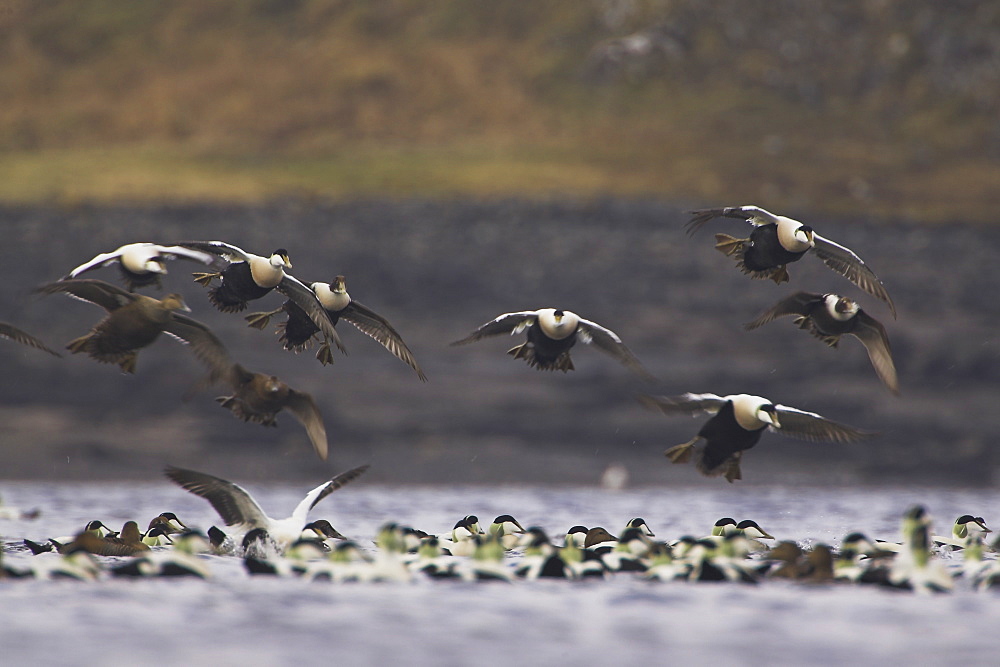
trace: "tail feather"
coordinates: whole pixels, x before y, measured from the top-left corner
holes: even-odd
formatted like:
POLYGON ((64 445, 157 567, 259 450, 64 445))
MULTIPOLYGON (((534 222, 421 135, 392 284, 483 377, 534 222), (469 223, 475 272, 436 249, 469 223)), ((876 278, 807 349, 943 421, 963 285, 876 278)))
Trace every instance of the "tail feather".
POLYGON ((239 313, 246 309, 248 304, 246 300, 241 299, 230 296, 225 288, 225 282, 222 285, 209 289, 208 296, 209 300, 216 308, 222 312, 231 313, 239 313))
POLYGON ((510 349, 507 353, 517 359, 524 359, 529 366, 542 370, 546 370, 567 372, 575 369, 568 351, 562 353, 552 362, 544 362, 538 359, 533 345, 527 342, 510 349))

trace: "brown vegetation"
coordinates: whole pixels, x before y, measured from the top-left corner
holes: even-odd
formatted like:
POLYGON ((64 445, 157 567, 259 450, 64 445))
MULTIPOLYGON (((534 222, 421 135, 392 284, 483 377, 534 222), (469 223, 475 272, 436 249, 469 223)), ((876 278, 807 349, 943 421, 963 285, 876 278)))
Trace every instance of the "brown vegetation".
POLYGON ((995 121, 1000 104, 1000 9, 990 2, 918 3, 884 0, 836 4, 799 0, 744 0, 491 2, 390 0, 323 2, 276 0, 160 3, 62 2, 31 3, 8 0, 0 17, 0 78, 0 145, 8 154, 0 173, 0 198, 17 201, 101 199, 264 199, 283 194, 357 195, 642 194, 727 203, 749 201, 850 215, 897 216, 933 221, 992 221, 987 206, 1000 173, 1000 136, 995 121))

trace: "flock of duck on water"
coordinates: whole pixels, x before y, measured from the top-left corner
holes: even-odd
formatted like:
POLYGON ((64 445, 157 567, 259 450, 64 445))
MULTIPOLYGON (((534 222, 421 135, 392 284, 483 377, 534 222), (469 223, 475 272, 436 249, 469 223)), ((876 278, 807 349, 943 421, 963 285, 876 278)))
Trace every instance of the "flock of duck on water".
POLYGON ((214 525, 205 533, 187 526, 172 512, 155 516, 141 533, 137 521, 127 521, 119 532, 111 532, 101 520, 91 520, 80 534, 38 542, 25 539, 24 544, 35 556, 26 567, 0 562, 0 577, 95 580, 104 577, 212 577, 214 558, 240 557, 247 573, 336 582, 406 582, 418 579, 476 581, 585 580, 604 579, 623 573, 648 580, 663 581, 760 583, 771 579, 814 584, 841 583, 869 584, 924 593, 950 592, 958 579, 973 591, 1000 588, 999 539, 988 545, 984 541, 990 531, 983 518, 964 514, 955 521, 950 536, 931 535, 929 515, 921 505, 912 507, 902 517, 901 542, 873 541, 858 531, 845 536, 838 551, 821 542, 805 546, 789 539, 774 543, 775 538, 753 520, 718 519, 705 537, 687 536, 660 542, 642 517, 629 520, 616 538, 605 527, 572 526, 556 545, 541 526, 526 529, 511 515, 499 515, 485 531, 474 514, 460 519, 450 532, 437 535, 392 522, 382 525, 371 549, 341 535, 327 520, 308 521, 308 512, 323 498, 362 474, 367 466, 345 472, 310 491, 287 519, 271 519, 244 489, 226 480, 195 471, 171 467, 165 472, 172 481, 209 501, 232 532, 230 536, 214 525), (99 560, 95 555, 123 557, 99 560), (962 558, 949 557, 960 550, 962 558))
MULTIPOLYGON (((267 327, 272 317, 283 315, 278 340, 287 351, 301 352, 318 340, 317 359, 325 365, 333 362, 332 346, 345 351, 335 325, 344 319, 410 366, 422 382, 428 380, 404 340, 386 319, 350 297, 343 275, 330 282, 303 283, 290 274, 291 260, 283 248, 262 257, 222 241, 194 241, 162 246, 153 243, 132 243, 88 260, 61 279, 36 288, 47 295, 58 291, 106 309, 107 315, 88 333, 68 343, 67 350, 118 365, 125 374, 136 372, 137 354, 165 333, 186 343, 208 372, 202 384, 221 385, 232 393, 216 399, 240 420, 274 426, 278 412, 287 410, 304 426, 316 455, 325 460, 328 454, 327 433, 318 406, 308 393, 291 388, 277 377, 243 368, 209 327, 183 313, 191 311, 177 292, 158 299, 137 292, 150 286, 160 287, 167 260, 189 259, 211 268, 194 276, 208 290, 208 300, 223 313, 240 313, 250 304, 276 290, 287 298, 277 310, 251 313, 245 317, 251 327, 267 327), (117 265, 126 288, 80 276, 109 265, 117 265)), ((665 454, 674 464, 693 461, 701 474, 741 480, 741 455, 755 446, 767 429, 810 441, 854 442, 874 434, 754 394, 639 396, 640 403, 665 414, 712 415, 689 442, 668 449, 665 454)), ((767 535, 725 530, 715 540, 691 540, 668 545, 653 542, 641 526, 629 526, 614 545, 579 544, 570 539, 556 550, 538 529, 526 532, 513 520, 496 522, 488 537, 467 526, 475 562, 495 561, 512 540, 494 539, 516 535, 524 559, 545 553, 547 558, 561 558, 566 576, 582 576, 584 565, 609 571, 605 556, 645 560, 642 570, 648 577, 697 579, 715 558, 739 562, 752 552, 751 543, 767 535)), ((715 218, 739 218, 753 226, 747 239, 716 233, 716 249, 733 258, 739 269, 752 278, 788 282, 787 265, 813 253, 829 267, 887 305, 895 318, 895 305, 876 275, 853 251, 819 235, 811 227, 752 205, 693 211, 687 227, 690 234, 715 218)), ((570 351, 577 342, 592 343, 644 379, 653 378, 614 331, 567 310, 546 308, 501 314, 452 345, 461 345, 504 334, 525 334, 524 341, 507 352, 539 370, 573 371, 570 351)), ((877 376, 889 391, 898 395, 898 381, 885 327, 852 299, 835 293, 793 292, 744 327, 750 331, 781 317, 792 316, 795 324, 832 347, 846 334, 856 337, 865 347, 877 376)), ((315 488, 284 523, 268 517, 237 484, 196 471, 168 467, 166 475, 184 488, 210 501, 228 525, 248 537, 263 531, 282 551, 301 539, 307 511, 328 494, 365 471, 357 467, 315 488)), ((178 533, 178 528, 151 525, 145 535, 131 522, 110 539, 100 526, 58 543, 61 549, 103 555, 136 555, 118 553, 119 541, 148 548, 149 532, 178 533)), ((452 549, 428 536, 416 541, 399 527, 385 527, 378 538, 382 553, 399 551, 403 543, 418 563, 452 550, 462 534, 457 525, 451 536, 452 549)), ((760 564, 735 568, 742 581, 768 571, 774 577, 778 571, 810 572, 807 577, 827 577, 826 555, 797 553, 775 573, 760 564)), ((928 530, 923 511, 909 511, 903 523, 907 560, 927 566, 928 530)), ((58 355, 39 339, 13 325, 0 323, 0 336, 58 355)), ((219 549, 203 536, 178 541, 188 556, 202 549, 219 549)), ((327 561, 356 561, 342 542, 332 550, 327 561)), ((311 527, 320 542, 337 537, 311 527)), ((855 550, 874 564, 874 551, 855 550)), ((975 519, 980 539, 986 530, 982 519, 975 519)), ((156 570, 155 553, 143 555, 156 570)), ((767 563, 784 558, 776 549, 767 563)), ((982 553, 982 548, 967 548, 966 553, 982 553)), ((242 550, 259 561, 245 543, 242 550)))

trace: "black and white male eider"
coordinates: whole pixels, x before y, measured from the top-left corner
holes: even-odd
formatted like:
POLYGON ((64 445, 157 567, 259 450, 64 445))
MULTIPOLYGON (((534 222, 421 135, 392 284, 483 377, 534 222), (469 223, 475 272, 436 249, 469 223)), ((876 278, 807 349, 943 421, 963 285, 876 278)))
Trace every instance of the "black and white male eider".
POLYGON ((836 347, 842 335, 853 335, 865 346, 870 360, 879 378, 891 392, 898 395, 898 382, 888 337, 883 325, 860 308, 854 300, 835 294, 820 294, 805 292, 798 292, 780 301, 753 321, 745 325, 746 330, 753 330, 779 317, 790 315, 796 315, 795 323, 831 347, 836 347))
MULTIPOLYGON (((329 316, 334 326, 342 318, 379 343, 395 356, 415 370, 422 381, 428 380, 400 335, 386 319, 352 298, 346 290, 346 281, 344 275, 337 275, 331 283, 313 282, 309 286, 329 316)), ((252 327, 263 329, 268 325, 271 317, 283 312, 287 313, 287 320, 279 325, 280 339, 286 350, 297 352, 305 349, 320 329, 309 315, 292 299, 288 299, 277 310, 249 314, 245 318, 252 327)), ((328 339, 325 338, 315 357, 324 365, 332 363, 333 359, 328 339)))
POLYGON ((712 476, 723 474, 729 483, 741 478, 740 463, 743 452, 755 446, 765 430, 769 428, 789 436, 812 441, 854 442, 875 434, 828 420, 817 414, 773 403, 765 398, 746 394, 726 395, 686 393, 678 396, 640 396, 639 400, 649 408, 659 410, 668 415, 708 413, 714 416, 705 423, 694 438, 688 442, 666 450, 665 455, 674 463, 688 463, 694 455, 696 467, 703 475, 712 476), (705 439, 705 445, 697 451, 693 450, 700 439, 705 439))
POLYGON ((331 493, 339 489, 365 472, 369 466, 364 465, 340 474, 311 490, 298 504, 289 518, 275 519, 268 516, 250 494, 235 483, 204 473, 170 466, 165 469, 165 474, 169 479, 188 491, 207 500, 218 513, 227 526, 236 526, 235 534, 239 536, 257 529, 265 531, 282 550, 299 538, 307 522, 308 512, 331 493))
POLYGON ((266 257, 253 254, 221 241, 194 241, 178 244, 192 249, 214 254, 229 263, 222 271, 193 274, 196 282, 208 287, 216 277, 221 280, 221 284, 209 290, 209 301, 222 312, 235 313, 245 310, 249 301, 261 298, 275 289, 298 305, 328 339, 333 341, 342 352, 346 352, 327 312, 311 289, 286 271, 292 267, 286 249, 279 248, 266 257))
POLYGON ((864 291, 887 303, 894 317, 896 312, 891 298, 874 272, 851 250, 819 235, 810 227, 794 219, 773 214, 754 205, 689 211, 693 216, 686 226, 689 234, 693 234, 707 222, 718 217, 741 218, 755 227, 749 238, 740 239, 724 234, 716 234, 716 248, 725 254, 735 258, 740 269, 755 279, 772 279, 776 283, 788 281, 787 264, 798 260, 808 252, 813 252, 830 268, 846 277, 864 291))
POLYGON ((169 294, 162 299, 157 299, 126 290, 106 282, 92 279, 73 279, 59 281, 40 286, 36 291, 46 294, 61 292, 104 308, 109 314, 92 328, 91 332, 70 342, 67 347, 73 353, 85 352, 98 362, 118 364, 124 373, 134 373, 139 350, 150 345, 164 332, 189 344, 193 353, 204 361, 204 355, 216 349, 222 349, 222 344, 207 326, 178 312, 190 310, 180 295, 175 293, 169 294))
POLYGON ((86 272, 113 264, 117 264, 121 272, 122 278, 129 290, 134 291, 139 288, 150 286, 160 287, 160 276, 167 273, 166 261, 181 258, 198 262, 205 265, 211 265, 215 260, 215 255, 205 252, 177 245, 166 246, 145 242, 125 244, 111 252, 99 254, 90 260, 72 270, 65 278, 74 279, 86 272))
POLYGON ((621 363, 647 380, 653 378, 624 344, 616 333, 594 322, 587 320, 568 310, 545 308, 534 311, 523 311, 504 314, 482 325, 468 336, 450 345, 464 345, 487 337, 508 334, 514 335, 527 331, 527 341, 507 351, 516 359, 523 359, 531 366, 543 370, 559 370, 565 372, 575 369, 569 354, 570 350, 578 340, 587 343, 593 343, 601 350, 611 355, 621 363))

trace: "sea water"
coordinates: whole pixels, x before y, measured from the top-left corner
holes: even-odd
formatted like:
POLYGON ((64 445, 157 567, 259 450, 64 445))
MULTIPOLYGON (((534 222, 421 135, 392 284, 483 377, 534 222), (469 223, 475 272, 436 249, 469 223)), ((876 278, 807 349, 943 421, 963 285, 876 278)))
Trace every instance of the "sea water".
MULTIPOLYGON (((238 557, 204 556, 213 574, 210 579, 123 580, 104 577, 96 582, 0 580, 0 663, 45 665, 109 663, 419 665, 668 664, 684 661, 725 664, 996 664, 1000 657, 1000 593, 975 593, 960 579, 952 593, 929 596, 856 585, 806 585, 768 580, 758 585, 646 581, 625 573, 604 580, 469 583, 416 579, 411 583, 346 584, 248 575, 238 557)), ((476 514, 485 527, 499 514, 512 514, 525 526, 542 526, 557 543, 571 525, 602 526, 617 534, 631 518, 642 517, 660 540, 706 535, 717 518, 752 519, 777 538, 836 546, 848 532, 859 530, 873 538, 898 540, 901 514, 920 502, 935 516, 935 534, 949 534, 954 518, 966 513, 984 517, 991 528, 1000 525, 1000 491, 971 489, 833 488, 732 485, 708 479, 702 486, 607 491, 598 488, 377 486, 360 481, 331 495, 313 510, 310 518, 327 518, 340 531, 369 549, 380 524, 390 520, 432 533, 446 533, 466 514, 476 514)), ((24 567, 33 557, 21 546, 24 538, 37 541, 73 533, 94 518, 116 529, 130 518, 144 527, 153 516, 172 510, 190 527, 224 526, 208 502, 167 483, 106 483, 2 482, 0 488, 6 504, 42 510, 35 520, 0 520, 7 564, 24 567)), ((244 485, 270 515, 284 518, 306 493, 308 485, 244 485)))

